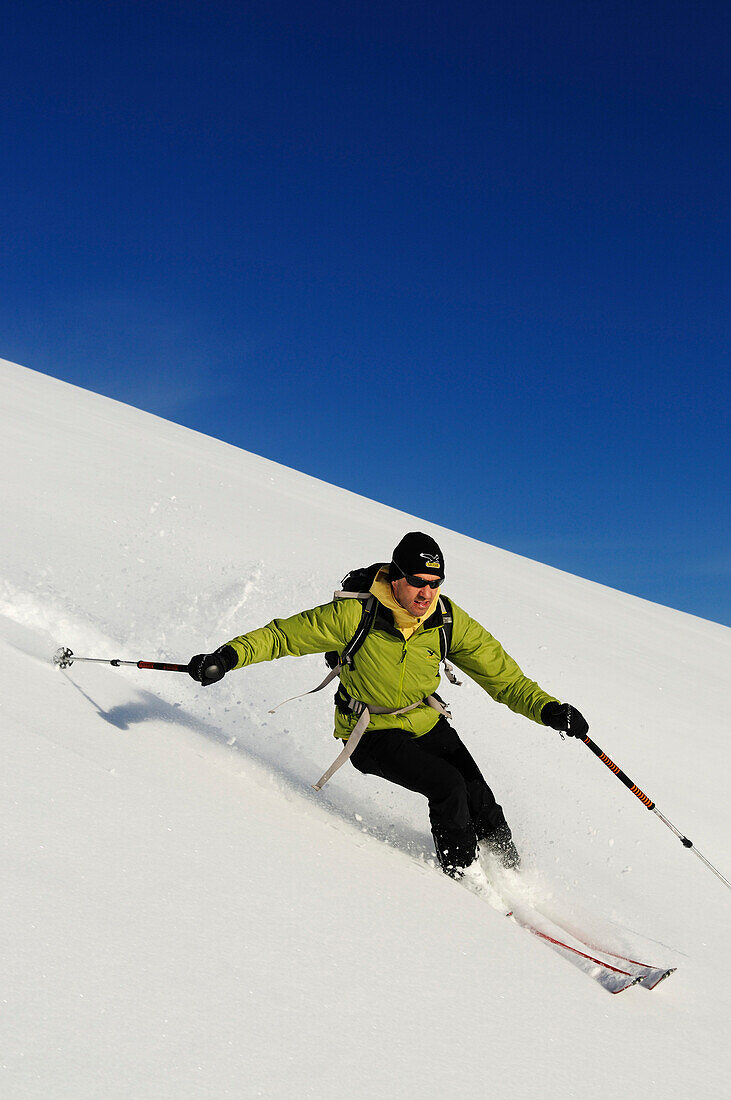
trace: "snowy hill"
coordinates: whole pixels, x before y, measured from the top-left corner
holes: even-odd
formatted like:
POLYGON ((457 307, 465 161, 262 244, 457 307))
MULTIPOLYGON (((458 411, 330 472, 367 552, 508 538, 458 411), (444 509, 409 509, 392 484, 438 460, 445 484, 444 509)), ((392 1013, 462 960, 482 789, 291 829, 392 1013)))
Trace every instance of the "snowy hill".
MULTIPOLYGON (((0 923, 3 959, 1 1091, 8 1098, 417 1097, 721 1097, 728 1089, 728 890, 584 748, 497 706, 472 682, 448 692, 455 723, 503 803, 524 857, 530 887, 564 914, 601 925, 679 970, 651 994, 636 987, 615 998, 434 867, 424 802, 345 767, 319 795, 309 787, 334 755, 329 692, 268 712, 322 676, 322 658, 288 659, 233 674, 205 691, 184 675, 79 664, 62 673, 50 661, 62 643, 79 655, 185 661, 242 631, 328 599, 347 568, 379 559, 421 521, 121 404, 0 360, 3 528, 0 537, 0 637, 3 875, 0 923)), ((449 594, 485 625, 544 688, 582 708, 596 740, 726 875, 731 867, 727 805, 730 630, 579 579, 430 525, 446 554, 449 594)))

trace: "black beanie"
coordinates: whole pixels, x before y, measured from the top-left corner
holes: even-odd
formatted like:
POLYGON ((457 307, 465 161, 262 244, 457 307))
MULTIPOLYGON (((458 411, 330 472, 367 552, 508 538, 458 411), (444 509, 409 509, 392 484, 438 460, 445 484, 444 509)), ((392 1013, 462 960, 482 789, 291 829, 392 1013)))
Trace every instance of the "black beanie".
POLYGON ((393 552, 392 559, 397 568, 398 575, 407 574, 413 575, 422 574, 433 574, 443 579, 445 576, 443 555, 436 541, 427 534, 420 532, 410 532, 404 536, 393 552))

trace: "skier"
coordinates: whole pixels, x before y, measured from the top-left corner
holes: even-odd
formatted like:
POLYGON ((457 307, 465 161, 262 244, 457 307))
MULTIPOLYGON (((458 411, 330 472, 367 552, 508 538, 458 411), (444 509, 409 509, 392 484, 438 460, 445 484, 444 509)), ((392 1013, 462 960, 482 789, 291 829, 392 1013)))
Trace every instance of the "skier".
MULTIPOLYGON (((377 568, 369 590, 376 597, 374 620, 352 662, 339 667, 340 687, 336 695, 335 736, 346 743, 357 728, 353 741, 343 752, 360 772, 381 777, 427 797, 431 828, 439 864, 447 874, 458 879, 477 858, 480 844, 495 855, 505 867, 518 868, 520 858, 504 813, 465 745, 447 719, 446 708, 434 693, 439 683, 440 631, 444 631, 447 601, 438 598, 445 576, 443 553, 433 538, 421 532, 410 532, 395 547, 390 563, 377 568)), ((361 624, 362 604, 357 598, 336 600, 241 635, 208 654, 196 654, 187 665, 190 677, 205 686, 220 680, 230 670, 283 657, 344 650, 361 624)), ((495 638, 450 599, 451 633, 448 658, 495 699, 519 714, 573 736, 584 737, 590 728, 578 710, 546 693, 538 684, 528 679, 495 638)))

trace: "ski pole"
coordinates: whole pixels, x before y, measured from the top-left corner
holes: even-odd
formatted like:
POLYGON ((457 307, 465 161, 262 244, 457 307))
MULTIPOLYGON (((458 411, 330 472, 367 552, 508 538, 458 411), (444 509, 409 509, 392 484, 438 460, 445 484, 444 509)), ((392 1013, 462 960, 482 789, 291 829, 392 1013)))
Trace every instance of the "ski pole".
POLYGON ((657 815, 660 819, 680 840, 683 846, 693 851, 700 860, 722 881, 727 888, 731 889, 731 884, 694 845, 692 841, 683 835, 665 816, 656 806, 654 802, 615 764, 588 735, 582 739, 584 744, 594 753, 647 808, 657 815))
POLYGON ((183 672, 188 672, 188 664, 163 663, 139 660, 140 661, 129 661, 118 659, 106 659, 75 656, 70 649, 62 647, 54 654, 53 663, 62 669, 68 668, 76 661, 108 664, 115 667, 126 666, 132 666, 142 669, 150 669, 162 671, 183 672))

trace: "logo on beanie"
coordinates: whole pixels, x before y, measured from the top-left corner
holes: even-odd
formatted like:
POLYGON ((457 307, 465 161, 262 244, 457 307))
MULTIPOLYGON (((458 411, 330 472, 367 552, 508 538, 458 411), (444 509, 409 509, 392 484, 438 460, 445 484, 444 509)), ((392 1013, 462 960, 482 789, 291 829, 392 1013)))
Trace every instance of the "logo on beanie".
POLYGON ((425 559, 425 566, 429 568, 434 568, 438 569, 442 566, 436 555, 432 555, 421 553, 419 556, 423 559, 425 559))

